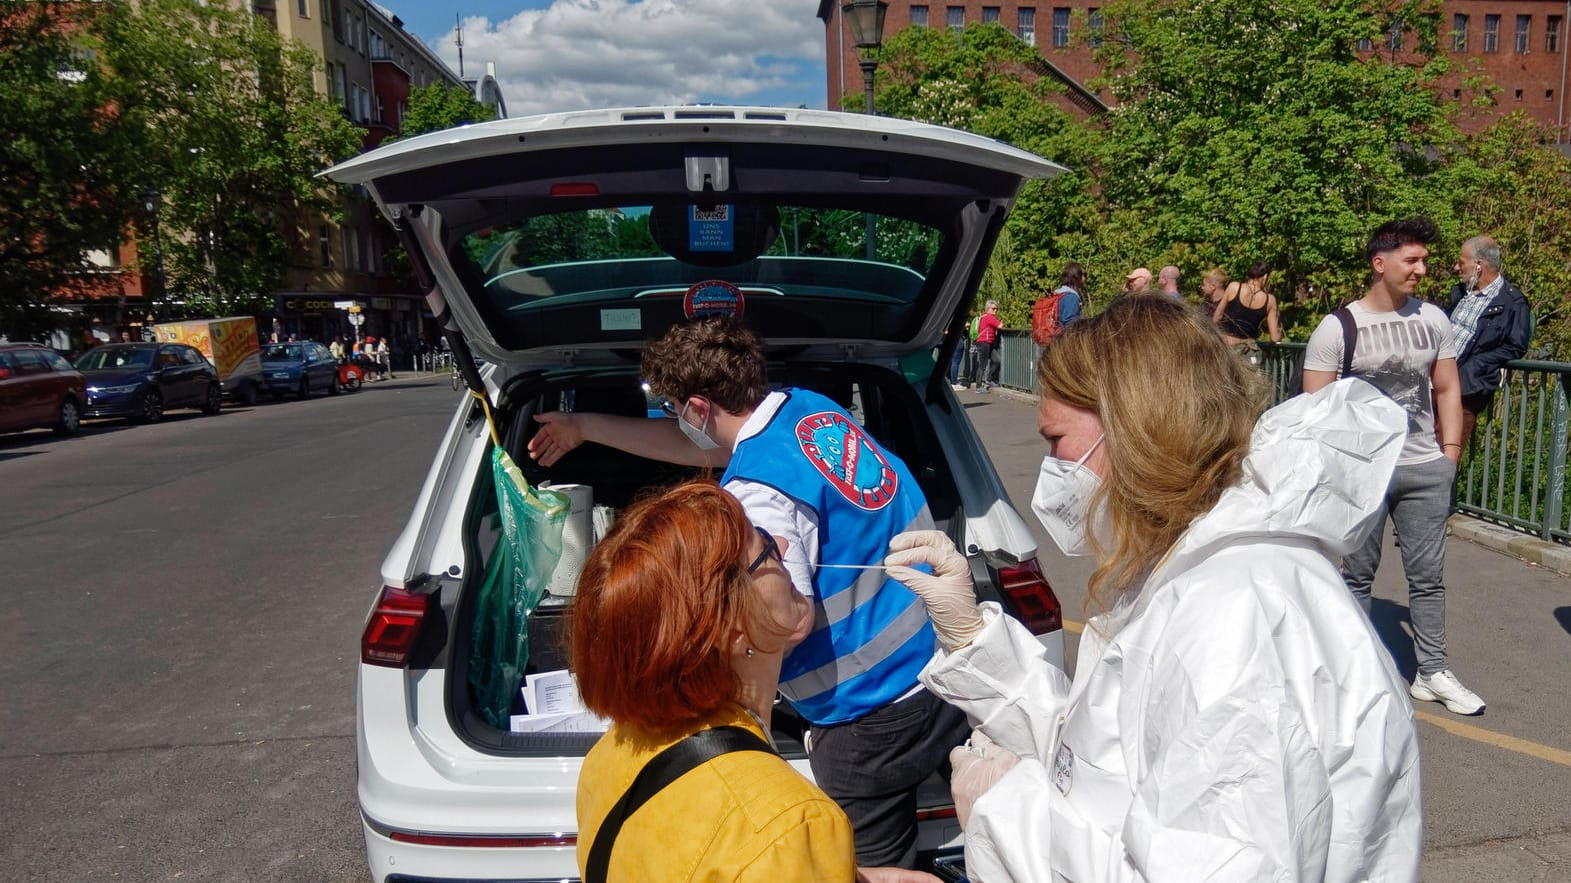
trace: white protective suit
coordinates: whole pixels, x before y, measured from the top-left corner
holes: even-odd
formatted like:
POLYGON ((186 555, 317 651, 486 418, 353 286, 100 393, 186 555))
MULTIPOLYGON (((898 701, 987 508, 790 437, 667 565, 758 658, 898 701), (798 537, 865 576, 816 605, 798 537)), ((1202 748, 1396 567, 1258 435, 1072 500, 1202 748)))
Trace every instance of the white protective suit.
POLYGON ((1138 592, 1088 623, 1081 638, 1075 681, 1044 660, 1036 638, 992 604, 982 605, 987 625, 971 645, 951 654, 940 649, 920 677, 934 693, 965 710, 984 733, 1022 759, 975 802, 967 833, 966 860, 974 881, 1294 881, 1416 880, 1422 843, 1418 738, 1405 682, 1332 563, 1373 525, 1405 435, 1406 413, 1372 386, 1354 378, 1290 400, 1264 415, 1255 429, 1240 485, 1226 490, 1213 510, 1196 520, 1138 592))

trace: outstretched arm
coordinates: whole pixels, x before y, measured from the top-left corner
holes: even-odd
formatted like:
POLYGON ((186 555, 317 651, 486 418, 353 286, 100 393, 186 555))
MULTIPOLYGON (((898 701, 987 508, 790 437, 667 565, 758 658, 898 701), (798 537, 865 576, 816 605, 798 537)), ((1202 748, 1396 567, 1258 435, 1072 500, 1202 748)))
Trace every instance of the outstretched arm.
POLYGON ((534 418, 540 427, 527 446, 528 455, 547 468, 584 442, 594 442, 648 458, 684 465, 722 467, 728 462, 730 454, 728 450, 701 451, 685 437, 672 419, 654 419, 590 413, 552 412, 537 413, 534 418))

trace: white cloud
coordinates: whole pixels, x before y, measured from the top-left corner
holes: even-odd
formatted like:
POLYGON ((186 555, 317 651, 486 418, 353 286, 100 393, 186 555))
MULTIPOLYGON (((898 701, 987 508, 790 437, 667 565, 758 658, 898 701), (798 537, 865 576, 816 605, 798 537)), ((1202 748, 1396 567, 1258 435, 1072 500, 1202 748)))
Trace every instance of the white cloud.
MULTIPOLYGON (((548 9, 524 11, 500 23, 481 17, 463 20, 465 72, 471 77, 493 61, 510 116, 584 108, 709 102, 732 103, 800 103, 823 107, 824 27, 816 15, 819 0, 557 0, 548 9)), ((432 48, 456 70, 457 51, 451 31, 432 48)))

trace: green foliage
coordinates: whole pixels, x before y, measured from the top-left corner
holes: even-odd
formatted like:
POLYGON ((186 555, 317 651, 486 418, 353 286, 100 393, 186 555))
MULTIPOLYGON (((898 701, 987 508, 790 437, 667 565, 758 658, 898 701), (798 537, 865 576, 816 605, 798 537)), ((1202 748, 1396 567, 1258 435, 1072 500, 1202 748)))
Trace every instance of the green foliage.
POLYGON ((116 14, 100 17, 94 29, 103 36, 101 61, 116 84, 120 124, 139 159, 138 187, 154 187, 162 194, 161 226, 170 301, 184 302, 171 310, 194 315, 254 312, 267 309, 288 268, 292 232, 335 210, 332 192, 313 177, 322 169, 357 152, 361 135, 335 104, 316 92, 312 81, 319 59, 305 46, 286 41, 243 9, 193 0, 143 0, 133 7, 116 4, 116 14))
POLYGON ((124 205, 138 198, 124 186, 135 159, 125 150, 112 109, 110 85, 93 61, 96 40, 71 37, 81 27, 85 4, 62 2, 7 4, 0 23, 0 133, 0 180, 5 181, 5 197, 0 200, 0 332, 17 339, 39 339, 58 324, 50 311, 52 293, 70 290, 90 268, 85 258, 86 249, 114 250, 120 239, 124 205))
POLYGON ((416 88, 411 91, 409 106, 402 125, 402 137, 408 137, 424 133, 494 119, 493 111, 475 98, 468 89, 440 84, 416 88))

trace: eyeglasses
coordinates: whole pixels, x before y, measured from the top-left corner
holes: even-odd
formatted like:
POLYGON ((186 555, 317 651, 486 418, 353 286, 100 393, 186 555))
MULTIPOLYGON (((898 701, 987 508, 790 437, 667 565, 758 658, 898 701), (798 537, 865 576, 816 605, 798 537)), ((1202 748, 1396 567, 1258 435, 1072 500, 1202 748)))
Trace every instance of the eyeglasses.
POLYGON ((661 411, 669 417, 675 418, 679 415, 679 410, 676 404, 667 398, 661 398, 658 404, 661 411))
POLYGON ((760 553, 747 567, 747 574, 752 575, 771 558, 783 565, 783 556, 774 537, 762 528, 755 525, 754 528, 763 541, 764 547, 760 553))

